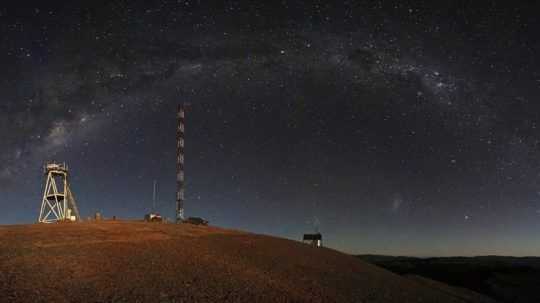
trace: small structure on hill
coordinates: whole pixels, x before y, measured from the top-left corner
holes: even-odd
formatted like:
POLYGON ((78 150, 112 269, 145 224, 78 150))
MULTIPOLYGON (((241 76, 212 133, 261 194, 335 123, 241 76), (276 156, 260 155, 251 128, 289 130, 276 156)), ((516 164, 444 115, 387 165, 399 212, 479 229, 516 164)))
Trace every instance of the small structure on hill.
POLYGON ((163 220, 162 216, 156 213, 149 213, 151 214, 146 214, 144 220, 147 222, 163 222, 163 220))
POLYGON ((183 219, 183 223, 191 224, 196 225, 202 225, 207 226, 209 222, 208 221, 203 219, 204 218, 196 217, 190 217, 184 220, 183 219))
POLYGON ((44 174, 46 178, 44 191, 42 199, 41 207, 38 219, 38 223, 46 223, 80 221, 80 216, 75 199, 71 191, 69 182, 68 181, 68 166, 64 163, 56 163, 52 162, 46 164, 44 168, 44 174))
POLYGON ((304 234, 303 238, 303 242, 312 246, 317 247, 322 247, 322 237, 321 233, 316 233, 314 234, 304 234))

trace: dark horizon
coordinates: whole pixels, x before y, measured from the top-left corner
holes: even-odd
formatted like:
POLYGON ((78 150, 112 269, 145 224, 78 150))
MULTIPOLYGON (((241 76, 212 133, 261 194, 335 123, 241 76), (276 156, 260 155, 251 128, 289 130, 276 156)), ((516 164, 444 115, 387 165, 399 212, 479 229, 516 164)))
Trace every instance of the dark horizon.
POLYGON ((218 5, 171 1, 89 1, 52 4, 35 1, 34 5, 6 4, 0 5, 0 90, 3 94, 0 103, 0 205, 3 209, 0 224, 34 223, 38 215, 44 180, 41 169, 47 160, 65 161, 70 167, 72 188, 84 219, 98 211, 109 217, 142 219, 152 206, 152 180, 159 181, 158 211, 168 218, 175 218, 176 105, 188 101, 185 138, 186 216, 204 217, 214 225, 299 240, 302 234, 320 230, 325 245, 352 254, 368 253, 417 256, 493 255, 540 256, 540 129, 540 106, 539 23, 534 5, 505 3, 357 2, 325 2, 263 3, 230 0, 218 5))

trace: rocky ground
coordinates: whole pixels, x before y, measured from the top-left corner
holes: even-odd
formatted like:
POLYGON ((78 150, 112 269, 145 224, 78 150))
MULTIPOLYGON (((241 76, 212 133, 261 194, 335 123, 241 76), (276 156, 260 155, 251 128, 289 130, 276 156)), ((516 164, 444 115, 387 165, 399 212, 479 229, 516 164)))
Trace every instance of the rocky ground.
POLYGON ((37 225, 0 226, 0 302, 401 302, 494 302, 473 292, 467 292, 425 279, 403 277, 348 255, 326 248, 317 249, 295 241, 211 227, 139 222, 103 221, 105 222, 37 225))

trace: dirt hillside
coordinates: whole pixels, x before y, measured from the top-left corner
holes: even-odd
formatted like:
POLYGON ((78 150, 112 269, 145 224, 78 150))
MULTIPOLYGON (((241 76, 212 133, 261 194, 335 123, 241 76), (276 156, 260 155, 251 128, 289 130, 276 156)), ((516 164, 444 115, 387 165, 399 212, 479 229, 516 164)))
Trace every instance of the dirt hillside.
POLYGON ((402 277, 348 255, 326 248, 318 249, 293 241, 212 227, 136 222, 100 222, 96 223, 0 226, 0 302, 401 302, 468 302, 467 297, 445 290, 439 285, 432 287, 428 283, 402 277))

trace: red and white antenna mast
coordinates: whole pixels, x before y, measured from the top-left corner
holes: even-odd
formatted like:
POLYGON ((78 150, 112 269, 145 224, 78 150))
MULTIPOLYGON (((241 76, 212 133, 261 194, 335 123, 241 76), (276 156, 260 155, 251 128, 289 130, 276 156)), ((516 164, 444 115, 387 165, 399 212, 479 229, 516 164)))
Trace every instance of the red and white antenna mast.
POLYGON ((184 203, 185 199, 184 197, 185 191, 184 168, 184 133, 185 111, 185 107, 188 105, 184 103, 178 106, 177 118, 178 122, 177 129, 177 161, 176 165, 177 171, 177 179, 176 208, 176 223, 181 223, 184 219, 184 203))

